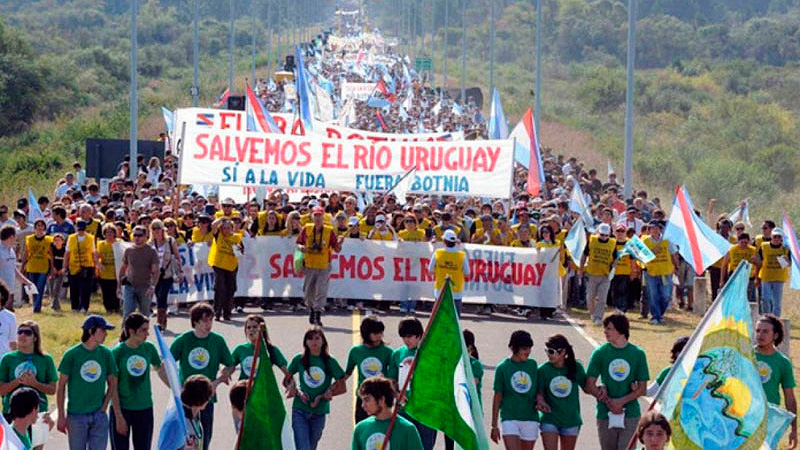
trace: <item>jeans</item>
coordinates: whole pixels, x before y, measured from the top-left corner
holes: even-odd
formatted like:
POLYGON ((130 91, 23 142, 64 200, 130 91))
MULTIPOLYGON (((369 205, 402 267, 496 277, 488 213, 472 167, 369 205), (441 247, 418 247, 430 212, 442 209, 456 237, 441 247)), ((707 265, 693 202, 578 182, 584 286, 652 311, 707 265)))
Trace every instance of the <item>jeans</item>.
POLYGON ((119 299, 117 296, 117 279, 100 279, 98 280, 101 290, 103 302, 105 308, 108 313, 118 312, 120 308, 119 299))
POLYGON ((710 277, 711 297, 712 301, 716 299, 718 293, 721 286, 721 269, 716 267, 710 266, 708 270, 710 277))
POLYGON ((140 291, 131 285, 122 285, 123 303, 123 317, 127 317, 131 313, 138 309, 145 317, 149 317, 151 313, 151 298, 147 297, 145 292, 140 291))
POLYGON ((130 441, 132 440, 134 450, 147 450, 151 449, 154 427, 153 407, 143 410, 132 410, 122 409, 122 414, 127 424, 128 431, 128 435, 121 435, 116 432, 116 420, 113 405, 109 413, 110 422, 109 426, 112 450, 128 450, 130 441))
POLYGON ((236 278, 237 270, 231 271, 214 267, 215 280, 214 295, 214 308, 217 319, 221 315, 226 319, 230 319, 233 298, 237 288, 236 283, 236 278))
POLYGON ((208 402, 205 408, 200 412, 200 417, 201 424, 203 428, 203 449, 209 449, 213 430, 214 408, 214 403, 208 402))
POLYGON ((326 415, 311 413, 297 409, 292 409, 292 427, 294 434, 294 439, 296 450, 316 450, 325 425, 326 415))
POLYGON ((99 410, 92 413, 84 414, 74 414, 68 413, 67 418, 68 433, 69 450, 105 450, 109 439, 109 426, 108 417, 104 411, 99 410))
POLYGON ((776 281, 772 282, 761 282, 762 290, 762 300, 761 298, 762 306, 761 314, 771 313, 779 317, 781 316, 781 305, 783 288, 784 282, 780 281, 776 281))
POLYGON ((90 298, 94 284, 94 276, 81 276, 79 271, 78 275, 69 275, 69 286, 71 307, 73 311, 84 310, 88 310, 89 308, 90 298))
POLYGON ((163 278, 159 277, 159 279, 155 288, 155 292, 157 307, 159 309, 167 309, 167 301, 170 290, 173 285, 173 278, 163 278))
POLYGON ((434 448, 436 440, 436 430, 428 427, 415 420, 408 415, 404 412, 399 414, 408 420, 416 427, 421 439, 422 445, 424 450, 431 450, 434 448))
POLYGON ((35 295, 33 299, 33 312, 41 312, 42 298, 43 296, 48 274, 46 273, 28 273, 28 277, 35 285, 39 293, 35 295))
POLYGON ((51 305, 53 309, 57 311, 60 310, 60 304, 65 298, 66 289, 64 285, 67 279, 66 275, 54 275, 48 282, 48 287, 49 293, 51 300, 51 305))
POLYGON ((655 276, 646 275, 646 284, 651 315, 652 319, 659 322, 663 321, 663 316, 670 303, 672 294, 671 275, 655 276))

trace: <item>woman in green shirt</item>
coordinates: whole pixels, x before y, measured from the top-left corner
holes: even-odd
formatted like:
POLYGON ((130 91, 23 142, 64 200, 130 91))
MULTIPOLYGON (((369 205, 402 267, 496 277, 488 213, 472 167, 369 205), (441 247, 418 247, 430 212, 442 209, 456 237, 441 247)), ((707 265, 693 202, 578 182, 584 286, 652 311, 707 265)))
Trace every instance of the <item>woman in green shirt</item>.
POLYGON ((567 339, 563 335, 557 334, 548 338, 545 344, 548 361, 539 366, 537 376, 537 408, 542 412, 541 425, 542 442, 545 450, 557 450, 559 446, 563 450, 573 450, 576 445, 578 435, 582 424, 578 387, 586 391, 586 375, 583 365, 576 360, 573 348, 567 339))
POLYGON ((512 333, 508 346, 511 351, 512 355, 501 362, 496 369, 493 389, 494 395, 492 408, 491 439, 496 443, 500 441, 501 431, 498 425, 498 415, 501 421, 503 442, 507 450, 532 450, 539 433, 539 417, 535 405, 537 378, 537 362, 529 357, 534 343, 529 332, 518 330, 512 333))
POLYGON ((345 385, 343 378, 344 372, 337 360, 329 355, 328 344, 321 326, 313 326, 306 331, 303 340, 304 352, 294 356, 287 370, 293 374, 298 374, 299 382, 299 390, 295 389, 290 392, 290 396, 294 396, 292 408, 292 425, 295 443, 297 450, 316 450, 324 428, 326 416, 330 411, 330 401, 335 394, 344 393, 345 385))
MULTIPOLYGON (((239 380, 248 380, 251 372, 255 345, 259 337, 259 331, 263 329, 263 338, 266 345, 271 364, 279 368, 284 373, 284 385, 287 386, 291 384, 292 378, 292 374, 288 371, 286 359, 280 350, 270 342, 263 317, 256 314, 247 315, 245 322, 245 335, 249 342, 240 344, 234 348, 232 355, 234 366, 239 365, 240 371, 239 380)), ((234 423, 234 427, 238 432, 240 425, 240 421, 235 413, 233 417, 234 423)))
MULTIPOLYGON (((393 351, 383 343, 384 323, 376 316, 371 315, 364 318, 360 326, 360 332, 363 344, 353 346, 349 352, 345 370, 345 382, 352 374, 357 367, 357 378, 359 387, 365 379, 380 375, 386 375, 393 351)), ((355 421, 357 424, 369 416, 360 402, 355 402, 355 421)))
POLYGON ((7 419, 10 423, 10 399, 14 392, 25 387, 34 389, 39 394, 39 412, 45 413, 42 420, 49 424, 53 424, 52 420, 48 414, 48 404, 47 395, 55 394, 58 377, 53 359, 50 355, 42 352, 41 345, 40 329, 37 323, 33 321, 24 321, 17 326, 17 350, 5 354, 0 362, 0 393, 3 397, 3 414, 7 415, 7 419))
POLYGON ((111 351, 118 370, 118 381, 117 386, 120 405, 112 405, 109 414, 114 449, 127 449, 132 439, 134 450, 151 448, 154 425, 153 400, 150 378, 150 368, 156 369, 162 381, 169 387, 167 376, 155 345, 147 340, 149 333, 149 321, 142 313, 135 312, 128 315, 123 323, 120 343, 111 351), (125 421, 125 434, 119 433, 114 411, 119 408, 125 421))
MULTIPOLYGON (((792 364, 788 357, 775 348, 783 341, 785 334, 783 323, 778 317, 772 314, 765 314, 759 318, 756 327, 756 343, 755 356, 760 377, 768 402, 780 406, 780 390, 784 393, 785 409, 796 415, 797 406, 794 391, 795 383, 792 364)), ((789 438, 790 448, 795 448, 797 444, 797 427, 796 420, 792 422, 789 438)))

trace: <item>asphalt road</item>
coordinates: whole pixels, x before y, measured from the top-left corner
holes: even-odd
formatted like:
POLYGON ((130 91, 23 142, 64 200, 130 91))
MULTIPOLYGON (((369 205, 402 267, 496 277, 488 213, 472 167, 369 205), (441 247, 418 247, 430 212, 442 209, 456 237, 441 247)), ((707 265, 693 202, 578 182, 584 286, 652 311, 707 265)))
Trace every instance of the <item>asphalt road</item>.
MULTIPOLYGON (((531 357, 540 363, 546 359, 543 345, 548 336, 558 333, 563 334, 573 345, 577 358, 586 365, 592 350, 592 345, 565 321, 538 321, 512 315, 494 314, 490 316, 474 314, 467 311, 462 318, 462 327, 472 330, 476 337, 476 342, 485 370, 482 393, 487 431, 490 422, 492 390, 495 368, 508 354, 507 344, 510 333, 521 328, 531 333, 534 341, 534 348, 531 357)), ((353 425, 354 391, 355 374, 348 384, 348 394, 334 398, 319 446, 320 450, 350 449, 353 425)), ((263 312, 272 342, 280 348, 289 361, 294 354, 302 351, 302 336, 308 324, 306 315, 301 312, 293 313, 287 310, 263 312)), ((342 311, 323 316, 323 322, 331 353, 344 368, 350 347, 359 341, 358 327, 360 316, 356 313, 342 311)), ((234 447, 236 439, 228 397, 228 386, 222 384, 217 391, 220 401, 216 404, 213 437, 210 450, 229 450, 234 447)), ((581 392, 581 412, 584 422, 576 447, 582 449, 599 449, 594 416, 595 401, 581 392)), ((242 314, 234 315, 232 322, 214 322, 213 330, 225 337, 231 350, 238 344, 244 342, 244 319, 247 313, 263 313, 260 308, 250 307, 242 314)), ((153 448, 156 444, 160 421, 170 401, 168 388, 153 374, 155 425, 153 448)), ((402 317, 397 309, 389 313, 379 313, 386 326, 385 340, 392 349, 403 345, 397 332, 397 326, 402 317)), ((169 317, 169 330, 180 332, 190 329, 189 317, 184 311, 181 315, 169 317)), ((46 448, 68 449, 66 436, 53 429, 46 448)), ((116 345, 116 332, 111 332, 106 345, 116 345)), ((444 449, 443 436, 438 433, 436 449, 444 449)), ((424 312, 417 315, 425 325, 430 313, 424 312)), ((174 339, 175 333, 168 331, 165 335, 169 343, 174 339)), ((491 449, 502 449, 501 445, 492 444, 491 449)), ((290 412, 291 401, 287 399, 286 406, 290 412)))

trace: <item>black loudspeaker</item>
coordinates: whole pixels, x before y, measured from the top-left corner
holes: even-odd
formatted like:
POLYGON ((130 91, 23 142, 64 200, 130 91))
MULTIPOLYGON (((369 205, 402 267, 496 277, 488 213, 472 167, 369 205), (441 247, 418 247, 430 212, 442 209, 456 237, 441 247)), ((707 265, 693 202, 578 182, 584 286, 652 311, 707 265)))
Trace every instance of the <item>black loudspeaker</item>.
POLYGON ((293 72, 295 68, 295 56, 293 55, 287 55, 285 58, 284 70, 289 72, 293 72))
POLYGON ((245 96, 229 96, 227 103, 227 109, 232 110, 245 111, 245 96))
MULTIPOLYGON (((87 176, 98 180, 101 178, 111 178, 115 176, 124 157, 129 155, 130 148, 130 144, 129 140, 113 139, 87 139, 85 143, 86 153, 86 168, 87 176)), ((138 154, 143 156, 146 163, 151 157, 155 156, 163 160, 165 153, 165 143, 157 141, 150 141, 138 140, 138 154)))

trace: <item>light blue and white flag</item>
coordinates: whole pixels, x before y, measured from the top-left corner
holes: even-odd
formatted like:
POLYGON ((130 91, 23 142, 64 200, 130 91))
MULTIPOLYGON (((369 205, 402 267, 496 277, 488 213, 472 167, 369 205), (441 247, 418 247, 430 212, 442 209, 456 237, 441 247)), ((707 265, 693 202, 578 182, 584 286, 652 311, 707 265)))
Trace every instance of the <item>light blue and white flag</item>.
POLYGON ((488 131, 489 139, 506 139, 509 133, 507 120, 504 113, 498 91, 495 89, 493 93, 490 112, 489 129, 488 131))
POLYGON ((564 244, 567 250, 568 250, 573 261, 578 266, 580 266, 580 261, 587 243, 585 225, 581 217, 579 217, 573 224, 564 240, 564 244))
POLYGON ((742 206, 741 204, 733 211, 728 215, 729 220, 734 224, 740 221, 744 223, 748 228, 752 228, 752 224, 750 218, 750 210, 749 199, 745 199, 742 206))

